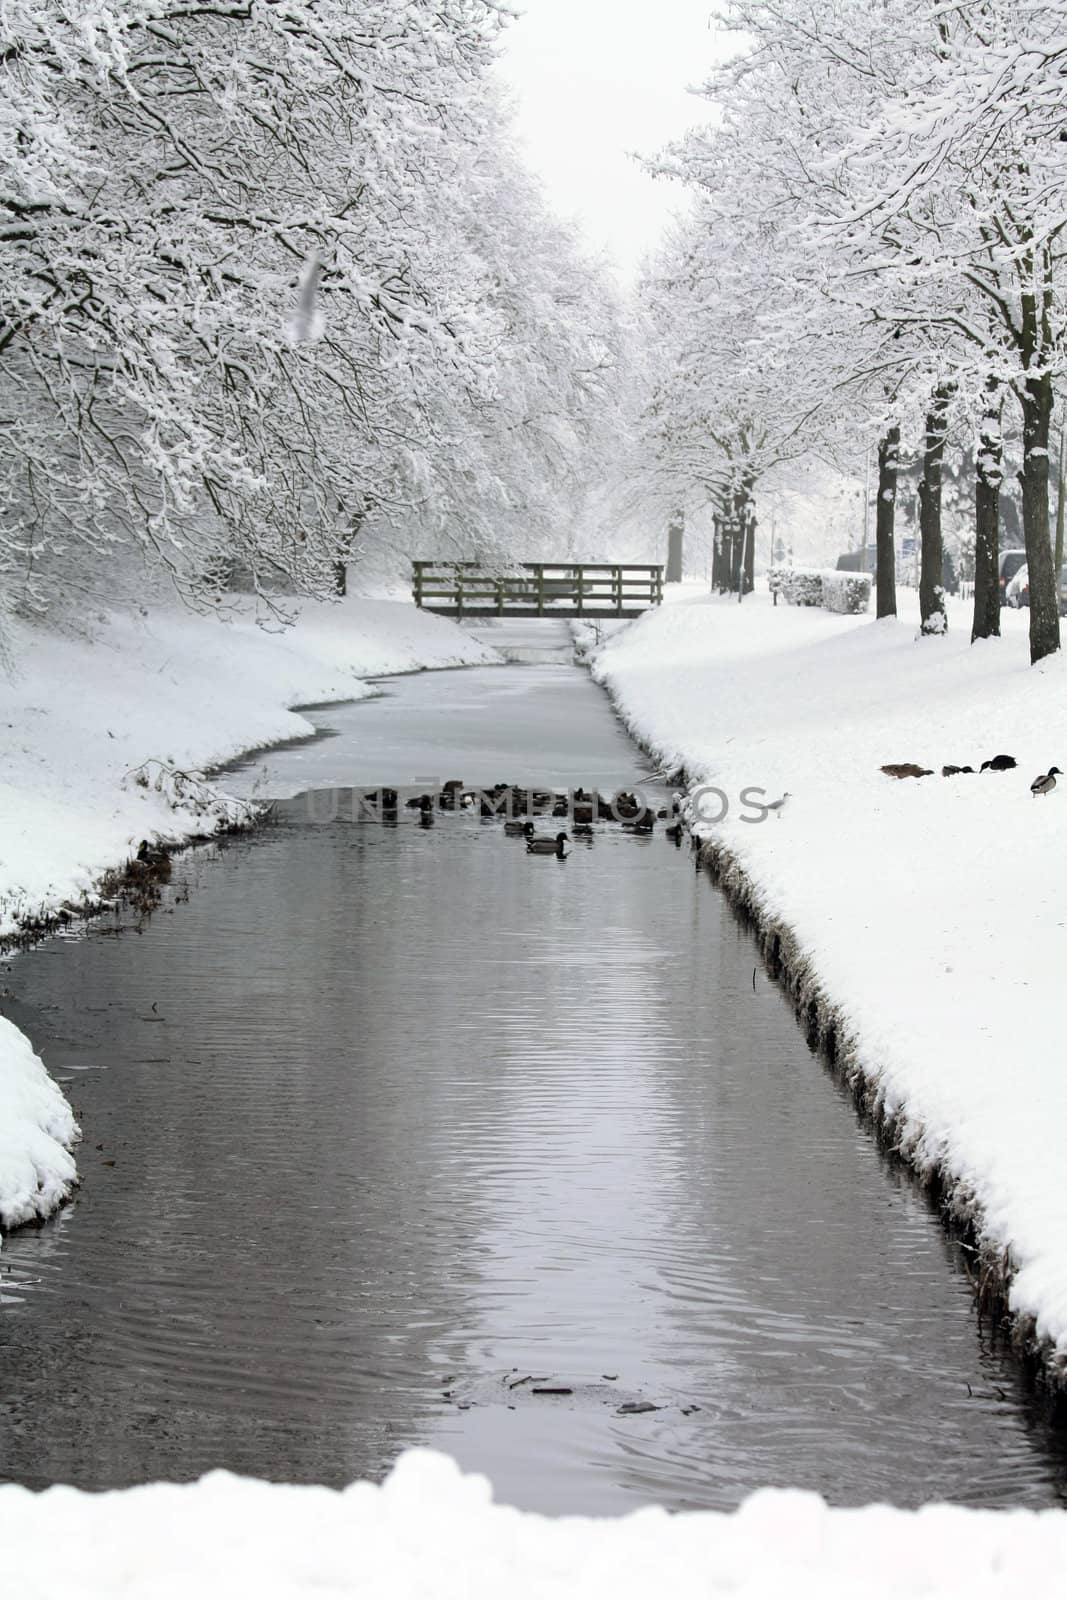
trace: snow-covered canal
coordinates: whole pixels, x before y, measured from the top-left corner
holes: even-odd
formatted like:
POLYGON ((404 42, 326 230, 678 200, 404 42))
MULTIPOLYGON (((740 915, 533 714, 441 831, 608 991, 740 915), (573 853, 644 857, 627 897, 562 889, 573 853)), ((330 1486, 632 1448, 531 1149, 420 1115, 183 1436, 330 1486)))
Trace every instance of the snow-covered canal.
MULTIPOLYGON (((1017 1371, 980 1330, 955 1254, 921 1197, 877 1152, 721 899, 684 850, 604 824, 565 861, 531 858, 492 821, 441 815, 433 829, 329 821, 331 806, 296 794, 262 833, 187 858, 152 921, 51 942, 14 963, 10 1012, 64 1083, 85 1128, 80 1197, 57 1222, 7 1239, 0 1263, 0 1476, 36 1486, 59 1480, 96 1488, 225 1467, 266 1477, 334 1483, 383 1472, 404 1445, 435 1444, 492 1476, 498 1498, 552 1512, 733 1505, 764 1483, 810 1486, 839 1504, 943 1498, 984 1505, 1061 1503, 1067 1478, 1063 1454, 1029 1404, 1017 1371)), ((321 713, 337 736, 266 758, 271 793, 443 778, 629 786, 643 768, 598 689, 575 667, 548 662, 394 679, 383 698, 321 713)))

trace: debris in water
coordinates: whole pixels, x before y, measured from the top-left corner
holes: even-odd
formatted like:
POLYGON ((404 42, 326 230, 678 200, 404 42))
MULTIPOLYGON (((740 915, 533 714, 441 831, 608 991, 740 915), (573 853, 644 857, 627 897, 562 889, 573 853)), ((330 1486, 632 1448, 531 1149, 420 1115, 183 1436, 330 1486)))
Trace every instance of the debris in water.
POLYGON ((617 1408, 617 1415, 634 1415, 657 1411, 664 1408, 647 1401, 627 1402, 617 1408))
POLYGON ((567 1396, 574 1394, 573 1388, 562 1385, 540 1385, 533 1388, 532 1393, 540 1395, 550 1395, 567 1396))

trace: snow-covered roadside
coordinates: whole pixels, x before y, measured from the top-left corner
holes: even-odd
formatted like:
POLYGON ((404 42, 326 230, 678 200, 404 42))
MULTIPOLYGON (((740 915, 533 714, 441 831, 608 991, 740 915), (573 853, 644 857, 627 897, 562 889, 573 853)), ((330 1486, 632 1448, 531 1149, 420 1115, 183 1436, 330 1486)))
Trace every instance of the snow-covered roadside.
MULTIPOLYGON (((497 654, 454 625, 402 602, 352 597, 336 606, 306 606, 294 628, 266 633, 246 611, 222 623, 177 609, 100 619, 94 641, 27 628, 14 642, 15 672, 0 679, 0 937, 13 935, 25 922, 89 900, 103 872, 130 859, 142 838, 178 840, 212 830, 219 808, 200 810, 196 784, 177 798, 172 772, 195 773, 230 760, 244 750, 313 733, 312 723, 289 707, 369 695, 366 676, 498 661, 497 654)), ((76 1176, 70 1151, 77 1133, 70 1108, 19 1030, 0 1018, 0 1230, 49 1213, 66 1197, 76 1176)))
POLYGON ((387 1600, 641 1600, 659 1592, 678 1600, 857 1600, 912 1600, 1010 1600, 1022 1595, 1056 1594, 1067 1581, 1067 1518, 1061 1510, 1003 1513, 933 1505, 913 1512, 878 1505, 860 1510, 828 1509, 816 1494, 762 1489, 731 1514, 700 1512, 672 1516, 653 1507, 620 1519, 548 1518, 492 1504, 486 1479, 463 1475, 446 1457, 418 1449, 403 1456, 384 1486, 358 1483, 342 1491, 279 1485, 214 1473, 195 1484, 155 1484, 101 1495, 56 1486, 38 1494, 14 1486, 0 1487, 0 1541, 8 1590, 23 1600, 49 1600, 66 1593, 87 1600, 225 1600, 253 1594, 263 1600, 356 1596, 387 1600))
POLYGON ((705 815, 724 820, 704 827, 728 885, 789 957, 790 969, 825 1026, 832 1022, 840 1060, 872 1090, 873 1105, 904 1153, 921 1172, 946 1179, 952 1206, 978 1223, 985 1250, 984 1267, 1007 1291, 1009 1305, 1057 1372, 1067 1364, 1067 1189, 1062 1152, 1067 1113, 1067 1076, 1063 1069, 1063 975, 1067 967, 1067 783, 1036 801, 1028 788, 1036 774, 1067 763, 1067 661, 1057 658, 1029 667, 1024 615, 1005 614, 1005 638, 970 647, 966 610, 958 609, 945 639, 916 639, 916 618, 879 622, 779 606, 760 593, 742 605, 715 598, 688 599, 648 614, 604 644, 592 665, 636 735, 664 765, 723 792, 705 798, 705 815), (1019 759, 1016 771, 943 778, 942 764, 974 765, 1003 752, 1019 759), (893 780, 878 769, 896 761, 935 769, 932 778, 893 780), (781 813, 760 817, 751 802, 791 795, 781 813))

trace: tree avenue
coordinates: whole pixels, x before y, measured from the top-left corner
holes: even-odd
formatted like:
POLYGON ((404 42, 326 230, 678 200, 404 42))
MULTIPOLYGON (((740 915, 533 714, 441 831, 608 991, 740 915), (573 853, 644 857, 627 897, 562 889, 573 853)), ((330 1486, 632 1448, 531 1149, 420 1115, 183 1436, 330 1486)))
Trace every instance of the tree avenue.
POLYGON ((713 584, 741 596, 754 584, 760 498, 810 464, 865 480, 878 617, 894 615, 903 545, 895 522, 917 479, 921 629, 933 650, 946 625, 943 524, 965 462, 974 517, 974 639, 999 633, 1001 518, 1017 504, 1028 563, 1032 660, 1059 649, 1059 586, 1049 509, 1054 407, 1067 362, 1063 293, 1067 128, 1062 92, 1067 46, 1058 3, 982 0, 924 10, 902 0, 726 0, 740 49, 704 83, 705 119, 648 165, 692 197, 628 298, 552 211, 521 159, 492 71, 511 6, 491 0, 115 0, 11 0, 0 10, 0 233, 4 254, 0 315, 0 645, 5 615, 83 605, 86 597, 173 589, 195 606, 223 606, 235 589, 252 591, 271 615, 285 615, 285 595, 343 593, 353 562, 367 575, 395 575, 414 553, 497 562, 605 555, 619 517, 655 530, 710 505, 715 525, 713 584))
POLYGON ((708 338, 683 381, 671 356, 664 357, 645 425, 649 453, 662 463, 671 447, 676 495, 730 475, 740 385, 749 398, 747 438, 790 440, 751 462, 750 481, 800 450, 838 462, 876 451, 879 467, 876 520, 878 615, 892 614, 896 472, 909 456, 921 463, 922 632, 943 632, 941 482, 946 451, 965 452, 975 464, 975 638, 999 632, 998 529, 1006 437, 1020 444, 1019 481, 1030 590, 1030 645, 1035 662, 1059 648, 1059 589, 1048 520, 1054 396, 1067 360, 1063 291, 1063 243, 1067 212, 1067 120, 1062 93, 1067 47, 1060 6, 1036 0, 979 0, 960 6, 918 9, 902 0, 844 0, 828 8, 802 0, 730 0, 723 21, 743 38, 738 54, 703 85, 712 116, 655 165, 694 191, 694 208, 648 274, 645 292, 662 327, 708 317, 730 331, 729 349, 708 338), (678 274, 682 257, 715 269, 678 274), (699 470, 691 441, 701 437, 699 470))
POLYGON ((490 70, 506 8, 481 0, 269 0, 230 5, 154 0, 89 5, 85 0, 12 0, 1 22, 4 286, 0 303, 0 506, 0 611, 51 606, 86 588, 167 581, 194 604, 218 604, 236 577, 276 609, 281 592, 328 593, 343 585, 346 564, 429 530, 445 550, 504 558, 517 528, 556 529, 609 416, 620 321, 614 294, 519 164, 490 70))

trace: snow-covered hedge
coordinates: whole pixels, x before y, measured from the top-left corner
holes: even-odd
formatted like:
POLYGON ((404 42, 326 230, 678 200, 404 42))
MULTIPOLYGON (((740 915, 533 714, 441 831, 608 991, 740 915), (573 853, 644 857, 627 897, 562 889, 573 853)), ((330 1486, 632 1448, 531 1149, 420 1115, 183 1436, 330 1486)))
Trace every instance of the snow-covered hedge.
POLYGON ((833 571, 822 573, 823 605, 830 611, 851 614, 861 614, 868 610, 872 586, 870 574, 845 571, 833 571))
POLYGON ((791 568, 782 571, 780 575, 780 593, 789 604, 801 606, 820 606, 823 602, 823 573, 815 569, 791 568))
POLYGON ((871 579, 869 574, 802 568, 771 568, 768 573, 768 588, 773 595, 781 594, 788 604, 811 607, 822 606, 834 612, 856 614, 866 611, 870 599, 871 579))

